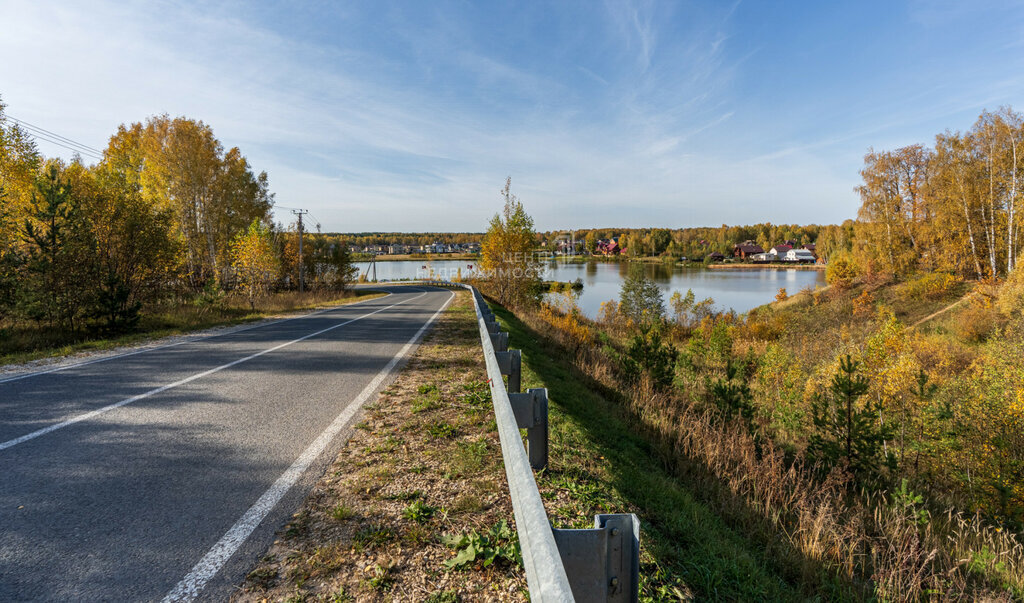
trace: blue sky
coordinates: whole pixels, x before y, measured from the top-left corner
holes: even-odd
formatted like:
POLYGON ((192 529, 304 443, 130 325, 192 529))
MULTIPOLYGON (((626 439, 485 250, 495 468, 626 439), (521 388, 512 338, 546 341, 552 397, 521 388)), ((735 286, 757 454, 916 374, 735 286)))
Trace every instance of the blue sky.
MULTIPOLYGON (((549 2, 233 2, 59 2, 0 0, 0 92, 10 115, 100 149, 119 124, 166 112, 205 120, 227 147, 238 145, 258 170, 266 170, 280 206, 308 208, 327 231, 403 230, 480 231, 502 202, 498 193, 507 175, 541 230, 580 227, 690 226, 747 223, 830 223, 854 217, 858 203, 854 190, 865 151, 929 141, 943 129, 968 129, 982 110, 1008 105, 1024 111, 1024 4, 993 2, 549 2)), ((46 155, 69 156, 63 148, 40 143, 46 155)))

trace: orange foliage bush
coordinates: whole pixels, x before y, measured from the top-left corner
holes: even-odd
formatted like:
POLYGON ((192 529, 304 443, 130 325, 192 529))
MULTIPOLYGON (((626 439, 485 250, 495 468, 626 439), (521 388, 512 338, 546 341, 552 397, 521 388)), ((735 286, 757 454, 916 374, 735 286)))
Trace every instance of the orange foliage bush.
POLYGON ((853 304, 853 312, 855 316, 868 316, 872 314, 875 300, 873 295, 866 289, 861 295, 854 299, 853 304))
POLYGON ((588 326, 583 322, 578 308, 571 294, 567 293, 562 295, 560 300, 556 297, 554 302, 542 303, 538 316, 556 330, 562 343, 573 350, 577 350, 586 345, 593 343, 593 336, 588 326))
POLYGON ((978 342, 983 341, 991 335, 1000 322, 1000 314, 993 307, 990 299, 982 298, 978 303, 973 303, 959 315, 955 328, 958 335, 968 341, 978 342))

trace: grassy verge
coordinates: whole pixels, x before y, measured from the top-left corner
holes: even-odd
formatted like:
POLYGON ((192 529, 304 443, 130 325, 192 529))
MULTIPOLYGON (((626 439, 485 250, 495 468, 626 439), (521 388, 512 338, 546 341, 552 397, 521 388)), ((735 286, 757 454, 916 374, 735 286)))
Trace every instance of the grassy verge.
MULTIPOLYGON (((945 314, 912 334, 902 326, 930 315, 958 299, 969 285, 929 274, 903 283, 872 277, 848 290, 808 291, 751 312, 747 321, 727 315, 695 323, 686 313, 662 328, 680 349, 678 358, 665 361, 667 348, 620 319, 597 323, 547 307, 506 320, 538 346, 537 354, 555 367, 543 381, 564 386, 568 377, 584 385, 580 392, 568 387, 563 408, 596 436, 578 446, 612 452, 629 440, 615 431, 639 433, 651 468, 627 458, 622 470, 625 486, 664 465, 699 504, 714 511, 715 520, 743 537, 744 548, 799 597, 860 600, 957 599, 1016 600, 1020 592, 1021 546, 1016 538, 966 505, 964 488, 954 499, 955 476, 944 463, 968 468, 976 481, 993 461, 973 451, 1019 451, 1019 415, 1012 403, 1020 394, 1021 332, 1009 317, 997 318, 1008 299, 1003 291, 945 314), (921 350, 920 362, 940 384, 938 404, 904 420, 940 423, 943 441, 925 440, 923 471, 909 463, 903 467, 910 484, 893 479, 862 492, 840 468, 824 477, 800 460, 811 426, 807 389, 822 383, 811 379, 832 373, 825 364, 847 349, 863 359, 873 380, 901 362, 910 382, 917 373, 915 350, 921 350), (1008 410, 992 417, 974 409, 974 399, 1008 410), (731 403, 750 404, 750 415, 729 421, 731 403), (724 360, 741 359, 749 372, 734 376, 724 360), (651 364, 639 379, 625 360, 651 364), (584 389, 600 393, 612 408, 585 396, 584 389), (948 407, 954 414, 937 418, 928 409, 948 407), (658 369, 666 361, 672 385, 658 369), (587 400, 580 409, 571 410, 577 399, 587 400), (950 372, 967 372, 942 383, 950 372), (951 499, 934 500, 936 491, 951 499)), ((716 590, 706 590, 684 577, 698 598, 723 596, 716 590)), ((1006 479, 1006 473, 995 477, 1016 495, 1020 479, 1006 479)), ((728 598, 765 598, 769 596, 732 592, 728 598)), ((662 519, 652 512, 653 521, 675 520, 668 506, 662 519)), ((1009 517, 1010 504, 996 510, 1009 517)), ((660 592, 674 583, 654 584, 660 592)), ((626 502, 636 505, 643 500, 630 496, 626 502)), ((893 410, 890 421, 904 418, 893 410)), ((891 440, 893 450, 905 441, 891 440)))
POLYGON ((519 601, 525 599, 525 580, 514 550, 514 534, 501 521, 511 521, 512 514, 472 302, 467 292, 460 292, 396 380, 365 410, 365 416, 323 479, 315 487, 291 522, 278 534, 276 542, 252 571, 234 599, 238 601, 288 600, 293 601, 519 601))
POLYGON ((167 303, 144 309, 139 322, 130 332, 112 336, 86 331, 70 333, 61 329, 27 323, 0 325, 0 366, 83 352, 92 352, 145 342, 149 340, 215 327, 236 325, 263 319, 271 316, 357 302, 385 295, 380 292, 356 289, 343 293, 278 293, 261 302, 253 311, 244 300, 229 298, 214 306, 202 307, 186 302, 167 303))
POLYGON ((550 467, 539 479, 540 490, 556 527, 590 527, 594 513, 635 512, 641 519, 641 600, 656 601, 686 598, 741 600, 800 600, 803 596, 765 554, 763 543, 754 542, 722 521, 712 499, 690 490, 672 474, 649 443, 630 428, 633 421, 612 393, 574 369, 566 358, 570 355, 497 305, 493 309, 510 334, 511 346, 523 349, 523 387, 548 387, 550 401, 550 467))

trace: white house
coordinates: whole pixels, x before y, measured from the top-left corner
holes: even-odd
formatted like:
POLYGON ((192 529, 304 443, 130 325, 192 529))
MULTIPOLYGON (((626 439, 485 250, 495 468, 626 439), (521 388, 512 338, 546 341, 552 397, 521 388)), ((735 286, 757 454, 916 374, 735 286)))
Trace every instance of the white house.
POLYGON ((815 263, 815 257, 809 250, 803 249, 789 249, 782 260, 789 262, 810 263, 815 263))

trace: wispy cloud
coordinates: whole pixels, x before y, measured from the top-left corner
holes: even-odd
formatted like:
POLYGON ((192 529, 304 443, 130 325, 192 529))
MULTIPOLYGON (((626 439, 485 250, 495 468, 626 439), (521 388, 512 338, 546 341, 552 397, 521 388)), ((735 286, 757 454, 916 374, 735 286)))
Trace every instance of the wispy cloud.
MULTIPOLYGON (((239 146, 257 168, 267 170, 281 205, 309 207, 328 230, 480 230, 499 204, 498 190, 507 174, 543 229, 569 225, 713 224, 756 221, 837 221, 854 213, 853 189, 862 148, 937 130, 934 120, 959 118, 983 97, 1002 102, 1024 91, 1011 59, 1001 73, 962 89, 918 87, 913 94, 888 95, 863 74, 818 74, 811 92, 787 90, 777 83, 790 59, 814 52, 807 41, 791 45, 763 33, 774 28, 750 15, 753 5, 610 0, 599 6, 437 3, 376 6, 322 4, 315 9, 262 3, 215 6, 194 2, 36 2, 9 0, 0 5, 5 34, 0 40, 0 56, 18 58, 0 62, 0 91, 12 114, 101 149, 118 124, 163 112, 205 119, 227 146, 239 146), (864 86, 860 94, 824 96, 829 86, 842 90, 853 80, 864 86)), ((794 15, 773 14, 778 26, 794 15)), ((920 68, 922 82, 932 75, 920 68)))

